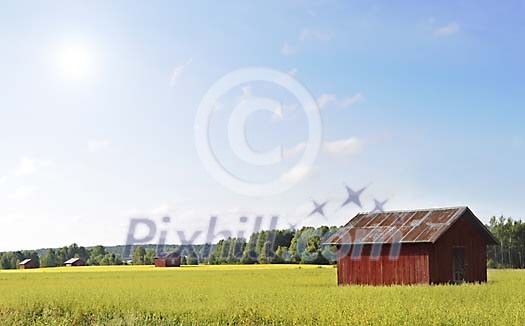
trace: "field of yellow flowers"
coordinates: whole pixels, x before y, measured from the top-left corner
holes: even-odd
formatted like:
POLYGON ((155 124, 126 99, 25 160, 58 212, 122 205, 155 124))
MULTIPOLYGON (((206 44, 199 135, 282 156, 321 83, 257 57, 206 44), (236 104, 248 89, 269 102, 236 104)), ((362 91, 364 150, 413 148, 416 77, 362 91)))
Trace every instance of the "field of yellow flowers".
POLYGON ((448 325, 465 324, 488 325, 523 325, 525 321, 525 272, 516 270, 490 270, 488 284, 470 284, 455 286, 403 286, 381 287, 356 286, 340 287, 336 286, 336 269, 330 266, 269 265, 229 266, 188 266, 172 269, 162 269, 146 266, 51 268, 48 269, 0 271, 0 324, 58 324, 67 325, 108 324, 112 325, 203 324, 246 324, 250 325, 273 324, 386 325, 448 325))

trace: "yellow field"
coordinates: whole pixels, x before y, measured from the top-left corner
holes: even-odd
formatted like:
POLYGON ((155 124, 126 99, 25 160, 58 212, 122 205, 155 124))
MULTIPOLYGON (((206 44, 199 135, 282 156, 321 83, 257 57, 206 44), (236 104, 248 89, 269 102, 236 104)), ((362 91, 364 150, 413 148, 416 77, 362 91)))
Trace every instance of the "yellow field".
POLYGON ((385 324, 389 325, 410 324, 451 324, 521 325, 525 319, 525 272, 505 270, 489 271, 489 284, 452 286, 336 287, 336 269, 331 266, 265 265, 186 266, 174 269, 165 269, 148 266, 86 267, 0 271, 0 324, 114 324, 118 325, 137 324, 328 324, 385 324))

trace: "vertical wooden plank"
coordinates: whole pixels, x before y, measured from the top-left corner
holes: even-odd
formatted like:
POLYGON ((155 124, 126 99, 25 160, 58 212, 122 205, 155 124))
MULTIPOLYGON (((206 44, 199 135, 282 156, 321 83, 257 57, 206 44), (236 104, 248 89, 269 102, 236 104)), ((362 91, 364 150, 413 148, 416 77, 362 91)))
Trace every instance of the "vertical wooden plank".
POLYGON ((387 251, 386 248, 384 248, 385 250, 382 251, 381 260, 381 270, 382 276, 381 274, 382 282, 382 283, 386 285, 390 285, 390 276, 388 268, 388 252, 384 252, 387 251))
POLYGON ((418 246, 414 254, 414 284, 416 284, 420 283, 421 276, 420 275, 420 246, 418 246))
POLYGON ((430 253, 428 247, 429 246, 425 246, 424 265, 424 283, 429 284, 430 284, 430 275, 431 271, 430 266, 430 253))
POLYGON ((415 250, 413 250, 411 255, 409 257, 409 263, 410 261, 409 268, 409 284, 415 284, 415 269, 416 261, 415 250))
POLYGON ((352 260, 352 265, 353 263, 355 273, 355 277, 354 280, 355 284, 362 284, 360 283, 361 277, 360 276, 361 271, 360 269, 361 261, 359 260, 352 260))
POLYGON ((382 283, 386 285, 387 285, 391 284, 389 283, 388 264, 388 252, 385 253, 386 250, 383 250, 381 257, 381 263, 382 279, 382 283))
POLYGON ((393 262, 392 267, 393 269, 394 281, 392 281, 396 284, 401 284, 402 279, 400 276, 401 271, 400 268, 399 261, 401 258, 401 252, 400 254, 393 262))
POLYGON ((403 269, 404 271, 403 284, 409 284, 410 282, 410 261, 409 256, 410 258, 410 252, 408 252, 406 256, 403 257, 403 269))

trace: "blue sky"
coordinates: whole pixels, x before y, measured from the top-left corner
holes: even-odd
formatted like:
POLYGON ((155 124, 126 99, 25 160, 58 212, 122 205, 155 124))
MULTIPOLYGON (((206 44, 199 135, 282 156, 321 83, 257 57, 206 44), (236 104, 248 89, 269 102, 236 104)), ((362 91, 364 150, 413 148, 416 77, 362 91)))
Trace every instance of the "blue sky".
MULTIPOLYGON (((53 2, 5 1, 0 6, 0 153, 0 250, 60 246, 76 242, 83 245, 123 243, 131 217, 150 217, 156 220, 167 214, 172 216, 168 239, 177 242, 175 229, 189 232, 206 228, 210 215, 217 215, 222 228, 240 230, 239 216, 280 215, 280 227, 299 220, 303 224, 342 224, 358 211, 374 209, 373 200, 389 200, 384 209, 406 209, 439 206, 469 205, 485 222, 491 215, 523 216, 522 189, 525 184, 524 85, 525 1, 498 3, 487 1, 393 2, 383 1, 319 1, 189 2, 159 1, 152 5, 135 1, 57 1, 53 2), (294 75, 318 101, 323 120, 324 146, 312 170, 295 175, 299 185, 284 193, 262 198, 242 195, 224 187, 204 168, 194 141, 195 118, 200 101, 216 81, 230 72, 247 67, 266 67, 294 75), (356 189, 368 186, 362 197, 363 207, 339 207, 345 198, 344 184, 356 189), (310 201, 326 202, 327 217, 307 217, 313 206, 310 201)), ((273 168, 244 165, 232 153, 227 136, 227 124, 233 105, 246 94, 276 98, 286 104, 283 118, 259 111, 247 121, 247 139, 254 149, 264 152, 282 143, 286 150, 300 149, 308 137, 306 116, 292 96, 278 87, 255 82, 232 90, 221 101, 224 107, 213 113, 210 135, 214 153, 231 172, 256 183, 278 177, 297 161, 297 154, 273 168)))

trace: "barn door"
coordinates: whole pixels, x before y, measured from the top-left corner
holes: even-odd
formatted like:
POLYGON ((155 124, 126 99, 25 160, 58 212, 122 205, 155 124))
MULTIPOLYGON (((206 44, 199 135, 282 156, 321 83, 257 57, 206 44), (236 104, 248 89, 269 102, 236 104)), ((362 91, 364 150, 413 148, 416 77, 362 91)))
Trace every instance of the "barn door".
POLYGON ((464 248, 462 247, 456 247, 454 248, 453 249, 453 281, 457 283, 463 282, 465 278, 465 259, 464 248))

